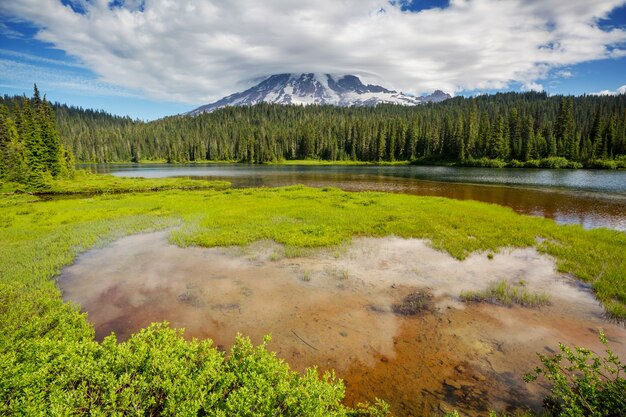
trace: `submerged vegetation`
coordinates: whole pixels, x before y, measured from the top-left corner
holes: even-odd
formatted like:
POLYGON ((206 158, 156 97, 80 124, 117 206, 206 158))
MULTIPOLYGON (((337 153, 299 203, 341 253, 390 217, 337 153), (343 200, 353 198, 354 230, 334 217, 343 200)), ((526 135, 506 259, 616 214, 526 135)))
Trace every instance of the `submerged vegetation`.
POLYGON ((418 314, 428 308, 428 303, 431 296, 428 292, 424 291, 417 291, 409 294, 405 297, 401 303, 395 304, 392 305, 392 311, 396 314, 404 316, 413 316, 418 314))
POLYGON ((549 304, 550 302, 549 295, 539 292, 535 292, 528 289, 525 282, 521 281, 517 283, 512 283, 505 279, 493 283, 486 289, 482 291, 465 291, 460 294, 461 301, 470 302, 487 302, 507 306, 511 306, 515 304, 527 307, 536 307, 549 304))

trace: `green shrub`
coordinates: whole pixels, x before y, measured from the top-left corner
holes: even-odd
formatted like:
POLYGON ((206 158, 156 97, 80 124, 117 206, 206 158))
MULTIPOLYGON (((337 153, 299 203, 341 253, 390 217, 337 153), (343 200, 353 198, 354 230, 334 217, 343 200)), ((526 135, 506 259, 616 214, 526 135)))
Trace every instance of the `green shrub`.
POLYGON ((539 168, 562 169, 575 169, 582 168, 582 164, 574 161, 570 161, 565 158, 561 157, 550 157, 539 160, 539 168))
POLYGON ((513 159, 507 165, 507 167, 516 168, 522 168, 526 166, 526 163, 513 159))
POLYGON ((531 382, 542 376, 552 383, 551 395, 545 398, 544 407, 551 416, 593 416, 622 417, 626 415, 626 380, 624 376, 626 369, 626 364, 622 364, 618 358, 609 347, 605 335, 601 332, 600 339, 605 348, 605 356, 599 356, 588 349, 580 347, 571 348, 559 343, 560 352, 550 357, 539 354, 542 366, 536 368, 534 373, 528 374, 524 378, 526 382, 531 382))
POLYGON ((529 168, 540 168, 541 162, 541 160, 533 159, 531 160, 529 160, 524 163, 524 167, 529 168))
POLYGON ((463 161, 460 165, 464 166, 473 167, 504 168, 507 164, 503 161, 499 159, 493 159, 485 157, 477 159, 470 158, 463 161))
POLYGON ((134 335, 126 342, 118 343, 114 335, 107 337, 101 344, 89 339, 79 340, 69 337, 54 341, 48 337, 21 339, 20 349, 4 349, 0 358, 0 415, 131 415, 190 416, 205 415, 228 416, 260 416, 275 415, 298 416, 387 416, 388 406, 380 401, 373 405, 365 404, 353 410, 343 407, 344 385, 333 373, 326 373, 320 378, 316 369, 310 368, 301 375, 290 370, 288 365, 266 349, 267 338, 259 347, 253 347, 249 339, 238 336, 229 354, 225 355, 212 346, 212 341, 184 340, 181 331, 170 329, 166 323, 152 325, 134 335))
POLYGON ((611 160, 599 159, 594 159, 589 163, 589 167, 591 168, 600 169, 617 169, 617 165, 616 161, 611 160))

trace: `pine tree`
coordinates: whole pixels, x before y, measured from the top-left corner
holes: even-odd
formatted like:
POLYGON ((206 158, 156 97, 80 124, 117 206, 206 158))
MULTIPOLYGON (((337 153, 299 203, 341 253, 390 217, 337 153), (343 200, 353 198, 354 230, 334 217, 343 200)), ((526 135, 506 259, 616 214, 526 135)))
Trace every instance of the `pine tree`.
POLYGON ((557 147, 557 152, 558 156, 572 157, 572 153, 576 153, 574 150, 576 138, 575 135, 575 122, 573 110, 573 99, 570 97, 562 99, 557 118, 557 123, 555 127, 555 131, 557 147))
POLYGON ((35 188, 45 188, 51 178, 51 175, 47 168, 47 160, 46 149, 42 141, 41 130, 38 120, 31 107, 31 101, 25 97, 22 112, 22 125, 23 131, 22 138, 25 148, 25 158, 27 165, 27 183, 35 188))
POLYGON ((466 154, 470 157, 475 156, 475 149, 478 144, 479 130, 478 110, 475 102, 472 102, 467 120, 465 131, 465 142, 466 154))
POLYGON ((491 130, 491 125, 488 113, 484 110, 481 114, 478 137, 479 143, 478 149, 476 152, 476 156, 481 157, 487 156, 487 151, 491 130))
POLYGON ((538 131, 536 137, 536 151, 535 155, 532 156, 533 159, 538 158, 542 158, 547 157, 548 153, 548 145, 546 140, 544 136, 541 131, 538 131))
POLYGON ((54 178, 60 176, 65 169, 64 157, 62 152, 60 140, 53 111, 48 102, 44 99, 41 104, 40 123, 40 128, 42 144, 44 148, 46 168, 54 178))
POLYGON ((5 105, 0 105, 0 179, 19 182, 24 179, 26 165, 24 159, 23 148, 19 140, 17 129, 13 120, 9 116, 8 109, 5 105))
POLYGON ((416 155, 416 148, 417 144, 418 132, 416 124, 412 124, 407 131, 406 138, 405 150, 406 154, 406 159, 410 160, 414 160, 416 155))
POLYGON ((131 162, 135 163, 139 163, 141 159, 139 147, 134 143, 132 143, 130 148, 131 150, 131 162))
POLYGON ((533 129, 533 122, 532 117, 528 115, 522 128, 521 141, 521 161, 527 161, 536 156, 536 142, 535 135, 533 129))
POLYGON ((509 140, 508 142, 510 154, 504 159, 521 159, 522 149, 522 134, 521 119, 517 108, 513 108, 509 116, 509 140))
POLYGON ((504 131, 504 120, 502 116, 499 116, 495 122, 491 124, 491 129, 487 153, 487 156, 494 159, 497 158, 504 160, 508 155, 508 148, 505 144, 504 131))
POLYGON ((461 114, 458 114, 456 122, 454 128, 454 133, 453 133, 455 140, 456 148, 456 153, 455 157, 460 161, 465 161, 466 157, 466 149, 465 136, 463 127, 464 127, 463 119, 461 114))
POLYGON ((380 125, 378 131, 376 135, 377 141, 377 147, 376 145, 377 152, 376 157, 377 161, 382 161, 385 159, 386 147, 386 142, 384 133, 382 132, 382 128, 380 125))
POLYGON ((595 112, 593 123, 589 136, 589 142, 591 146, 589 151, 587 151, 587 156, 590 160, 595 159, 599 149, 601 153, 602 140, 603 122, 601 114, 600 108, 598 107, 595 112))

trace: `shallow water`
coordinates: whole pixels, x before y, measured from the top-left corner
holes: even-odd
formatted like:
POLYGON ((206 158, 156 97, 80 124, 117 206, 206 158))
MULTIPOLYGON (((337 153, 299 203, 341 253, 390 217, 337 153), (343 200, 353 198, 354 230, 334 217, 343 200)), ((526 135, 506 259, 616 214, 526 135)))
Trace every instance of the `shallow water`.
POLYGON ((228 350, 238 332, 248 335, 258 344, 266 334, 273 334, 269 347, 298 371, 316 364, 321 370, 334 369, 347 384, 347 403, 351 405, 378 397, 389 402, 395 415, 424 415, 453 406, 475 416, 490 407, 502 410, 526 407, 541 409, 542 387, 524 384, 521 378, 538 364, 536 352, 548 353, 561 342, 600 349, 597 332, 604 328, 617 354, 626 357, 626 328, 603 321, 603 310, 587 289, 568 277, 555 272, 553 260, 530 249, 518 249, 496 254, 492 261, 484 254, 476 254, 461 262, 430 248, 424 240, 391 238, 360 238, 343 248, 317 251, 298 258, 282 258, 282 247, 272 242, 259 242, 246 248, 179 248, 167 242, 168 231, 126 237, 105 248, 93 250, 81 255, 75 264, 64 269, 58 279, 65 299, 79 303, 94 325, 99 340, 114 331, 121 340, 154 321, 168 320, 174 327, 185 327, 187 337, 212 338, 218 346, 228 350), (536 309, 464 304, 457 300, 462 290, 479 290, 502 278, 515 282, 523 279, 529 289, 550 294, 552 305, 536 309), (426 295, 424 311, 410 317, 394 313, 394 305, 401 304, 407 295, 418 292, 426 295))
POLYGON ((290 165, 266 166, 238 164, 194 164, 190 165, 142 164, 102 165, 84 165, 95 172, 108 173, 119 176, 156 178, 172 176, 223 180, 230 181, 234 187, 271 187, 300 184, 316 187, 332 186, 349 191, 380 191, 476 200, 510 207, 520 213, 551 218, 560 223, 575 223, 587 228, 604 227, 626 231, 626 171, 588 170, 501 169, 446 167, 400 166, 294 166, 290 165))

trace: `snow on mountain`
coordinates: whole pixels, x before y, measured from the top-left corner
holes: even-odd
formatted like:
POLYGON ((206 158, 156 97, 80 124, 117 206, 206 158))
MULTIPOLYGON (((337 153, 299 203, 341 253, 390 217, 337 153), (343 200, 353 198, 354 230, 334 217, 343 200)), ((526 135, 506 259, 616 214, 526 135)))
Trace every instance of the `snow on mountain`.
POLYGON ((194 115, 206 112, 211 112, 219 108, 230 106, 252 105, 263 102, 270 103, 303 105, 316 104, 325 104, 343 106, 373 106, 383 103, 406 105, 416 105, 428 102, 439 102, 447 99, 451 96, 439 90, 428 96, 417 97, 387 89, 377 85, 364 85, 357 76, 351 75, 336 76, 328 74, 302 73, 304 74, 279 74, 273 75, 256 85, 244 91, 230 95, 210 104, 204 105, 185 114, 194 115))

